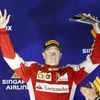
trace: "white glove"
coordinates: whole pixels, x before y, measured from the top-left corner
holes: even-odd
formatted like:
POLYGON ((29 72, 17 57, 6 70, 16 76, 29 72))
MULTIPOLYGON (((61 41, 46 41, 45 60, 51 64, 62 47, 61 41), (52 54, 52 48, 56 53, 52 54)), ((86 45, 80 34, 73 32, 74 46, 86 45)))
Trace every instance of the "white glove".
POLYGON ((0 30, 2 28, 6 28, 6 27, 9 22, 11 14, 10 16, 10 13, 7 17, 7 10, 5 8, 4 13, 4 17, 1 11, 0 9, 0 30))

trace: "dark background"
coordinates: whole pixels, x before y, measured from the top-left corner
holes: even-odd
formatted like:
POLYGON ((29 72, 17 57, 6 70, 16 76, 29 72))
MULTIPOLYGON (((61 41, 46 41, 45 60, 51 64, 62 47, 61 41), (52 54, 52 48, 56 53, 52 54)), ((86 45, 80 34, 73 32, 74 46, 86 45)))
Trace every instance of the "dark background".
MULTIPOLYGON (((85 58, 87 54, 82 54, 82 49, 87 48, 91 48, 91 46, 93 42, 93 38, 90 32, 92 28, 91 26, 84 24, 78 23, 74 23, 69 21, 69 18, 79 13, 91 13, 91 15, 100 17, 100 1, 98 0, 48 0, 0 0, 0 8, 2 11, 6 8, 8 12, 11 16, 10 22, 8 26, 12 26, 12 31, 8 31, 10 32, 11 39, 15 49, 17 53, 18 53, 26 60, 33 60, 37 61, 43 65, 44 61, 41 54, 42 54, 43 48, 43 44, 50 39, 55 39, 59 41, 62 45, 63 51, 63 56, 61 62, 61 66, 64 66, 68 64, 78 64, 82 62, 85 58)), ((6 91, 2 85, 2 79, 8 79, 12 76, 13 72, 5 62, 2 57, 2 55, 0 52, 0 100, 22 100, 24 97, 24 100, 29 100, 29 98, 28 91, 6 91)), ((95 71, 86 78, 77 88, 74 100, 84 100, 84 98, 81 94, 79 90, 80 86, 86 85, 89 81, 93 81, 94 80, 96 76, 100 76, 100 68, 98 67, 95 71)))

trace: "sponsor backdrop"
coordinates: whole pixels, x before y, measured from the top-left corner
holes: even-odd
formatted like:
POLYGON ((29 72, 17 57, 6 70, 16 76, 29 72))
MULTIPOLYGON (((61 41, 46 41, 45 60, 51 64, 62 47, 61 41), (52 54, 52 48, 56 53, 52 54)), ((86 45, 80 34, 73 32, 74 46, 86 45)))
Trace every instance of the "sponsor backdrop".
MULTIPOLYGON (((86 56, 91 50, 91 46, 93 42, 93 38, 90 32, 92 27, 88 25, 79 23, 74 23, 69 21, 69 18, 76 14, 81 13, 90 13, 94 16, 96 16, 100 17, 99 8, 100 10, 100 1, 98 0, 87 0, 89 1, 83 0, 33 0, 0 0, 0 8, 2 11, 6 8, 9 14, 10 12, 11 16, 11 17, 9 25, 7 26, 7 30, 9 31, 12 42, 16 51, 17 52, 26 60, 33 60, 37 61, 43 65, 44 61, 42 57, 43 46, 44 42, 45 42, 50 39, 54 39, 58 40, 62 44, 63 52, 63 56, 60 64, 61 66, 65 66, 67 64, 78 64, 85 60, 86 56)), ((30 100, 29 95, 26 84, 15 74, 14 73, 5 62, 2 57, 1 51, 0 53, 0 100, 22 100, 22 99, 26 100, 30 100)), ((100 77, 100 67, 97 68, 97 69, 84 80, 81 83, 77 88, 74 100, 85 100, 81 93, 80 92, 80 86, 86 85, 90 80, 91 82, 95 79, 96 75, 100 77)))

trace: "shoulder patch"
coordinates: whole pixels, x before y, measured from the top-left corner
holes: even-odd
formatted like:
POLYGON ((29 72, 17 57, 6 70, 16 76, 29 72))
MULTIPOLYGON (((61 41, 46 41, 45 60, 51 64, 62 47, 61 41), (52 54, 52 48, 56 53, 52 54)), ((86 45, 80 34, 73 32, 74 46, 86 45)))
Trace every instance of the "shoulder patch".
POLYGON ((79 71, 80 69, 80 65, 73 65, 75 64, 71 65, 71 67, 72 67, 74 71, 79 71))
POLYGON ((68 64, 63 68, 70 67, 75 71, 79 71, 80 69, 80 65, 70 64, 68 64))
POLYGON ((40 65, 38 62, 34 61, 25 61, 25 66, 29 67, 30 66, 33 64, 37 64, 36 63, 40 65))

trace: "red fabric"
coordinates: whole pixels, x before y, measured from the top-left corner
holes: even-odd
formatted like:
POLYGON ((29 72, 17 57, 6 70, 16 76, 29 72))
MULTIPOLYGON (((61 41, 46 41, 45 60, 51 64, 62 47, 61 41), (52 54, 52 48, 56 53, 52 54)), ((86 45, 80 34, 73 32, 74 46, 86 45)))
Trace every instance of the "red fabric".
MULTIPOLYGON (((75 83, 76 84, 78 85, 81 81, 82 82, 83 79, 87 76, 88 76, 88 73, 85 71, 84 70, 85 65, 82 69, 81 67, 80 70, 76 71, 71 67, 69 66, 70 67, 66 66, 68 67, 64 68, 64 70, 68 70, 67 71, 70 75, 70 79, 72 79, 75 83)), ((90 67, 91 67, 91 66, 90 65, 90 67)))
POLYGON ((90 57, 93 63, 94 64, 98 64, 96 63, 100 64, 100 34, 97 34, 96 37, 95 45, 94 45, 92 53, 90 57))
POLYGON ((31 65, 27 67, 28 66, 24 66, 26 65, 22 63, 20 64, 20 68, 13 70, 27 83, 28 82, 32 74, 34 75, 37 71, 38 69, 39 71, 40 67, 37 63, 31 65), (34 66, 34 67, 33 68, 33 66, 34 66))
MULTIPOLYGON (((15 70, 17 74, 21 76, 23 80, 27 83, 29 80, 30 79, 32 80, 32 84, 35 94, 34 92, 35 96, 35 100, 62 100, 60 99, 65 100, 69 100, 70 96, 71 90, 73 90, 72 85, 73 87, 73 82, 77 83, 75 84, 77 85, 88 75, 84 70, 83 68, 78 71, 74 71, 73 68, 67 66, 67 67, 62 69, 59 67, 57 65, 56 69, 58 67, 58 70, 53 70, 55 67, 53 66, 43 65, 43 67, 39 66, 41 65, 36 64, 32 64, 32 65, 28 67, 23 64, 21 64, 21 67, 15 70), (40 83, 44 84, 46 83, 51 85, 55 84, 56 85, 68 85, 69 89, 68 87, 68 93, 61 93, 45 92, 41 90, 41 91, 36 90, 36 86, 37 82, 40 83), (39 74, 38 72, 45 73, 45 74, 50 73, 51 73, 51 81, 43 80, 45 79, 39 79, 37 78, 39 74), (66 78, 61 81, 58 81, 58 75, 57 77, 58 73, 60 76, 61 77, 66 78), (67 76, 66 77, 63 75, 67 74, 67 76), (50 68, 51 70, 49 70, 50 68)), ((48 87, 48 89, 50 88, 52 87, 48 87)), ((56 86, 55 87, 56 89, 56 86)))
MULTIPOLYGON (((32 82, 32 85, 35 93, 35 100, 65 100, 69 100, 70 96, 71 90, 73 90, 73 81, 77 85, 89 74, 84 71, 84 68, 82 68, 78 71, 74 71, 72 67, 70 66, 62 69, 54 70, 53 69, 53 68, 57 68, 58 66, 55 67, 53 66, 44 65, 42 68, 40 65, 36 64, 32 64, 29 66, 27 66, 23 63, 21 63, 20 66, 20 68, 16 69, 15 70, 16 73, 21 76, 23 80, 27 83, 31 78, 32 82), (58 88, 61 88, 62 86, 63 91, 65 90, 68 92, 66 93, 61 93, 53 92, 57 90, 56 89, 60 91, 62 90, 58 88), (39 87, 36 86, 37 82, 38 84, 39 82, 40 86, 44 86, 42 88, 44 87, 44 90, 41 90, 41 87, 39 92, 39 90, 37 90, 39 87), (43 76, 42 79, 39 79, 39 72, 41 72, 43 76), (50 76, 51 80, 48 80, 46 76, 48 74, 52 75, 50 76), (67 85, 68 87, 68 89, 64 87, 63 86, 63 85, 67 85), (57 80, 61 77, 62 77, 62 80, 57 80), (56 87, 58 86, 59 84, 61 87, 56 87), (49 90, 51 91, 46 91, 46 89, 49 90), (52 90, 52 86, 54 86, 53 88, 52 90), (59 75, 60 77, 58 77, 59 75), (40 84, 41 82, 42 84, 40 84)), ((4 57, 6 57, 12 59, 15 57, 15 53, 12 45, 9 38, 9 34, 7 33, 5 29, 1 29, 3 30, 0 30, 0 43, 2 52, 4 57)), ((91 59, 93 63, 100 63, 100 53, 99 55, 100 47, 100 35, 97 35, 95 45, 93 51, 91 55, 91 59)), ((82 66, 85 67, 87 66, 82 66)))
POLYGON ((3 56, 9 58, 13 59, 15 56, 15 52, 12 45, 10 41, 9 35, 5 28, 1 29, 0 30, 0 45, 3 56))

